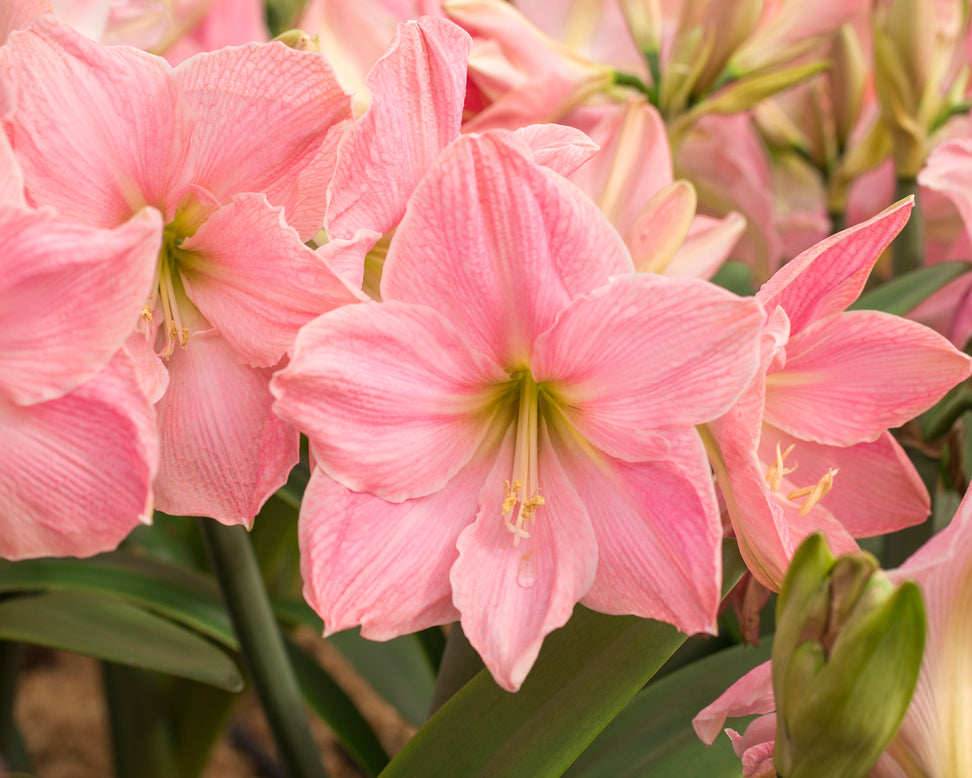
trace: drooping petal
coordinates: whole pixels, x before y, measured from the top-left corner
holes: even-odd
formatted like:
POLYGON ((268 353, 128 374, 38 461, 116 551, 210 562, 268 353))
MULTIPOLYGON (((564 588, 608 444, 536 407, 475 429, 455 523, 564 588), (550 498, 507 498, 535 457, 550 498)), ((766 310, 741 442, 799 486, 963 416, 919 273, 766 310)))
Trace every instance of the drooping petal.
POLYGON ((162 235, 161 217, 155 209, 146 209, 114 230, 97 229, 59 222, 49 209, 35 211, 0 206, 0 395, 20 405, 49 400, 70 391, 99 372, 122 345, 132 329, 148 296, 162 235))
POLYGON ((328 194, 327 226, 330 236, 349 238, 357 229, 365 228, 386 233, 401 220, 409 196, 444 147, 458 136, 465 90, 465 66, 471 43, 468 35, 451 22, 431 17, 401 24, 388 52, 375 65, 365 81, 372 95, 370 106, 341 147, 333 181, 328 194))
POLYGON ((330 476, 354 491, 367 491, 396 502, 437 492, 468 462, 480 444, 498 407, 495 386, 509 382, 509 376, 493 363, 469 350, 462 337, 445 317, 426 307, 387 302, 349 306, 322 316, 304 327, 298 336, 291 363, 274 377, 272 391, 278 399, 274 411, 305 432, 312 441, 320 465, 330 476))
POLYGON ((786 347, 786 368, 767 376, 765 420, 799 438, 832 445, 845 446, 877 438, 886 429, 896 427, 933 405, 945 392, 972 372, 972 362, 941 336, 917 323, 876 311, 853 311, 816 321, 791 338, 786 347))
POLYGON ((4 120, 27 184, 28 199, 34 205, 52 205, 65 220, 110 228, 121 224, 147 204, 164 211, 167 191, 183 170, 188 128, 187 108, 164 60, 128 47, 104 47, 85 38, 51 16, 39 17, 29 30, 14 36, 0 51, 0 64, 15 93, 16 112, 4 120), (84 182, 74 187, 64 182, 84 182))
POLYGON ((597 144, 581 131, 572 127, 552 124, 538 124, 519 128, 513 133, 525 142, 532 151, 537 163, 545 166, 564 176, 568 176, 590 159, 598 150, 597 144))
POLYGON ((459 618, 452 601, 449 571, 458 556, 456 541, 461 531, 472 522, 476 514, 478 494, 492 463, 488 458, 478 457, 457 473, 441 490, 427 496, 392 504, 368 493, 351 492, 328 477, 320 468, 314 472, 302 503, 300 522, 301 569, 306 600, 324 620, 328 634, 361 624, 363 637, 382 641, 459 618))
POLYGON ((759 334, 765 317, 755 301, 743 299, 702 281, 639 275, 620 278, 567 307, 554 325, 537 339, 530 370, 537 382, 549 382, 555 397, 568 419, 589 442, 614 456, 638 461, 640 442, 645 432, 665 427, 693 426, 726 413, 755 375, 759 362, 759 334))
POLYGON ((666 621, 686 633, 713 632, 720 600, 722 528, 704 452, 696 435, 694 446, 688 446, 688 437, 694 430, 682 430, 670 461, 629 463, 597 452, 593 457, 572 444, 566 434, 555 438, 568 477, 581 497, 594 528, 598 553, 597 571, 593 584, 580 603, 600 612, 633 615, 666 621), (697 476, 695 484, 682 472, 689 469, 697 476))
MULTIPOLYGON (((244 362, 256 367, 269 367, 277 364, 291 347, 300 327, 317 316, 337 307, 367 299, 338 275, 321 256, 302 243, 295 229, 286 224, 282 207, 271 207, 263 194, 242 194, 209 216, 195 234, 185 240, 179 250, 189 256, 180 261, 180 270, 187 294, 206 318, 233 346, 244 362)), ((358 241, 362 267, 367 247, 358 241)))
POLYGON ((775 711, 775 702, 772 687, 771 663, 767 661, 759 665, 738 680, 724 693, 712 703, 701 711, 693 720, 693 728, 700 739, 708 745, 713 743, 724 725, 726 718, 769 713, 775 711))
POLYGON ((325 59, 315 52, 297 51, 278 42, 225 48, 193 57, 174 70, 175 78, 195 112, 192 140, 193 182, 208 189, 223 203, 228 203, 234 194, 245 192, 264 192, 271 204, 284 206, 288 221, 306 241, 323 226, 324 192, 334 170, 334 148, 351 115, 350 102, 325 59))
POLYGON ((272 397, 267 387, 271 370, 248 367, 240 362, 228 343, 214 330, 193 333, 185 347, 177 346, 169 362, 170 381, 165 394, 156 406, 161 442, 161 461, 155 490, 158 510, 174 515, 209 516, 226 525, 242 524, 248 526, 267 498, 285 483, 289 472, 298 460, 298 433, 271 412, 272 397))
POLYGON ((913 204, 913 199, 905 199, 869 220, 834 235, 811 247, 785 265, 757 292, 757 297, 769 312, 778 305, 784 309, 791 322, 791 332, 795 335, 815 321, 843 310, 858 297, 875 262, 908 220, 913 204))
POLYGON ((511 427, 479 496, 479 510, 474 524, 463 530, 458 539, 459 557, 451 571, 454 604, 460 612, 463 631, 499 685, 510 691, 518 690, 537 657, 544 637, 570 619, 575 604, 591 586, 597 564, 596 541, 589 517, 544 427, 540 430, 539 475, 545 502, 538 507, 527 538, 514 545, 514 535, 507 529, 502 507, 505 493, 504 480, 509 478, 513 464, 513 436, 511 427))
POLYGON ((439 310, 467 335, 471 347, 482 350, 507 369, 527 366, 535 338, 550 326, 570 300, 606 283, 610 275, 633 272, 630 258, 617 235, 593 204, 557 173, 538 165, 519 140, 503 130, 472 136, 465 135, 448 147, 416 190, 388 251, 381 284, 382 299, 421 303, 439 310))
POLYGON ((131 529, 152 517, 152 483, 159 458, 153 411, 135 379, 131 360, 121 350, 103 371, 71 393, 51 401, 20 408, 0 399, 0 520, 0 557, 11 559, 45 556, 88 556, 115 548, 131 529))
POLYGON ((928 494, 918 474, 903 450, 890 433, 884 432, 877 440, 846 447, 830 446, 794 438, 783 431, 765 424, 760 451, 763 462, 772 462, 776 444, 784 451, 794 445, 786 464, 796 468, 785 480, 782 492, 818 483, 829 470, 836 470, 833 486, 821 502, 840 522, 854 538, 862 538, 893 532, 921 522, 928 516, 931 507, 928 494))

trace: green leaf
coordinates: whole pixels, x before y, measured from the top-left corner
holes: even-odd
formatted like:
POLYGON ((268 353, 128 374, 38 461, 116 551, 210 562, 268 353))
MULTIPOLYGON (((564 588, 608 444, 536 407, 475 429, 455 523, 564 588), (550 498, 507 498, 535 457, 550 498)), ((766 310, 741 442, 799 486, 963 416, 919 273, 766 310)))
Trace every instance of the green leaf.
POLYGON ((710 280, 714 283, 740 296, 749 296, 753 294, 752 287, 752 271, 750 267, 742 263, 730 260, 724 263, 710 280))
POLYGON ((929 296, 966 272, 972 269, 972 264, 964 262, 948 262, 917 269, 904 274, 865 294, 849 306, 848 310, 877 310, 903 316, 925 301, 929 296))
MULTIPOLYGON (((578 606, 567 625, 547 636, 538 659, 519 692, 513 695, 499 688, 484 669, 434 714, 382 773, 383 778, 453 776, 498 778, 502 776, 559 776, 668 659, 687 637, 668 624, 634 617, 606 616, 578 606)), ((732 587, 744 569, 733 544, 727 544, 723 589, 732 587)))
POLYGON ((388 764, 389 758, 373 730, 350 699, 323 668, 301 648, 288 639, 286 647, 304 699, 310 706, 331 728, 358 763, 370 775, 376 775, 388 764))
POLYGON ((108 594, 133 602, 192 628, 235 650, 237 641, 214 580, 209 576, 182 566, 120 552, 85 559, 38 559, 15 562, 0 561, 0 592, 54 591, 65 590, 108 594))
POLYGON ((243 689, 243 680, 235 663, 223 650, 199 635, 118 598, 83 592, 49 592, 9 598, 0 602, 0 639, 16 640, 74 652, 126 665, 193 679, 231 691, 243 689))
POLYGON ((659 778, 682 778, 686 776, 705 776, 709 778, 736 778, 742 775, 741 761, 735 754, 727 737, 720 737, 708 748, 698 739, 691 725, 692 718, 747 672, 770 657, 770 642, 765 640, 760 648, 735 646, 693 663, 651 684, 634 698, 594 741, 565 774, 571 778, 637 778, 644 775, 659 778))

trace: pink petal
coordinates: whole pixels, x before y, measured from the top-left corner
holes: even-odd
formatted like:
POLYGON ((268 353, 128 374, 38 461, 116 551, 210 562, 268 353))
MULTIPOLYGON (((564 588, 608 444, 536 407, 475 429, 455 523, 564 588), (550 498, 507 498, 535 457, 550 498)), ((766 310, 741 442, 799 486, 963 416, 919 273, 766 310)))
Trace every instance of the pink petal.
POLYGON ((317 53, 297 51, 279 43, 253 44, 201 54, 179 65, 174 74, 196 116, 192 136, 193 182, 204 187, 224 203, 240 192, 264 192, 272 205, 283 205, 289 222, 306 241, 323 226, 325 189, 334 169, 334 148, 350 117, 350 98, 344 93, 325 59, 317 53))
POLYGON ((250 368, 240 363, 230 346, 213 330, 194 333, 185 347, 177 346, 169 362, 170 381, 166 393, 156 406, 161 440, 161 460, 156 486, 157 509, 172 515, 209 516, 226 525, 241 524, 248 526, 268 497, 285 483, 289 472, 298 459, 298 433, 271 413, 272 398, 268 389, 270 370, 250 368))
MULTIPOLYGON (((323 257, 305 246, 294 229, 285 222, 283 208, 270 206, 263 194, 245 194, 234 197, 231 203, 214 212, 194 234, 182 243, 179 250, 190 255, 190 259, 180 260, 180 271, 188 296, 206 318, 231 344, 243 361, 254 367, 269 367, 277 364, 291 346, 300 327, 320 314, 340 306, 367 299, 338 276, 323 257)), ((358 245, 362 267, 367 247, 358 245)))
POLYGON ((124 342, 133 327, 149 293, 162 235, 160 213, 147 208, 115 230, 93 229, 56 221, 53 212, 0 207, 0 336, 0 394, 19 405, 53 399, 98 374, 124 342))
POLYGON ((163 60, 134 49, 99 46, 51 17, 39 17, 28 31, 16 36, 0 50, 0 63, 16 94, 17 113, 4 121, 23 171, 31 203, 54 206, 62 219, 111 228, 122 223, 147 204, 165 211, 167 193, 181 172, 186 151, 186 107, 171 76, 170 68, 163 60))
POLYGON ((5 43, 13 31, 26 29, 35 17, 52 12, 50 0, 1 0, 0 5, 0 45, 5 43))
POLYGON ((419 21, 401 24, 388 52, 375 64, 366 81, 371 97, 370 107, 341 148, 333 183, 328 194, 327 228, 330 235, 347 238, 360 227, 386 233, 400 220, 410 194, 444 147, 458 136, 465 88, 465 65, 471 43, 468 37, 459 27, 443 19, 425 18, 419 21))
POLYGON ((797 334, 816 320, 843 310, 858 297, 875 262, 908 220, 914 200, 909 199, 900 202, 867 221, 843 231, 817 244, 786 264, 758 292, 757 297, 769 312, 778 305, 784 309, 791 322, 791 333, 797 334))
POLYGON ((968 182, 972 164, 972 138, 960 138, 947 141, 937 146, 929 156, 925 167, 918 176, 919 183, 923 186, 935 191, 941 192, 950 199, 958 210, 966 233, 972 238, 972 198, 969 191, 968 182))
POLYGON ((775 711, 775 702, 773 696, 771 662, 767 661, 759 665, 738 680, 724 693, 712 703, 701 711, 693 720, 693 728, 701 740, 709 746, 714 742, 728 717, 738 717, 756 714, 765 714, 775 711))
POLYGON ((689 182, 680 179, 657 192, 647 204, 627 232, 623 233, 638 272, 663 273, 685 239, 695 216, 696 200, 695 190, 689 182))
POLYGON ((213 0, 203 18, 195 28, 182 35, 171 47, 165 47, 164 56, 174 66, 196 54, 205 51, 213 51, 224 47, 254 42, 266 42, 269 38, 263 3, 259 0, 213 0))
POLYGON ((26 206, 24 195, 24 182, 22 173, 10 146, 9 141, 4 133, 0 133, 0 185, 0 206, 10 206, 21 208, 26 206))
POLYGON ((480 508, 474 524, 463 530, 458 539, 459 558, 450 572, 455 606, 460 610, 463 631, 499 685, 511 692, 519 688, 536 659, 544 637, 570 619, 575 604, 590 588, 597 564, 597 547, 590 520, 545 430, 540 431, 539 478, 544 487, 545 504, 539 506, 528 537, 513 545, 514 535, 506 529, 502 506, 505 490, 503 481, 510 478, 513 464, 513 439, 511 427, 479 498, 480 508))
POLYGON ((592 204, 558 174, 538 165, 511 133, 497 131, 475 136, 464 136, 448 147, 414 193, 387 255, 381 285, 382 298, 410 301, 438 309, 468 336, 471 347, 482 350, 507 369, 527 366, 534 338, 547 329, 570 300, 605 283, 610 275, 632 271, 631 262, 616 233, 592 204))
POLYGON ((604 613, 629 614, 666 621, 687 634, 713 632, 720 600, 722 527, 704 450, 693 429, 682 431, 671 461, 630 463, 597 453, 588 454, 572 445, 567 434, 556 437, 556 445, 568 448, 562 457, 570 481, 580 494, 595 531, 598 554, 597 572, 592 586, 581 601, 585 606, 604 613), (691 481, 683 472, 687 470, 695 475, 691 481))
POLYGON ((103 371, 71 393, 57 399, 25 407, 14 406, 0 399, 0 516, 0 557, 11 559, 44 556, 87 556, 113 549, 138 523, 150 521, 152 510, 151 487, 157 464, 158 454, 153 412, 133 375, 131 360, 120 351, 103 371))
POLYGON ((453 605, 448 572, 459 555, 455 544, 461 530, 471 523, 476 513, 477 496, 492 462, 478 458, 465 467, 437 493, 399 503, 390 503, 370 494, 351 492, 327 477, 321 469, 314 472, 303 500, 300 519, 301 568, 305 598, 324 620, 327 635, 360 624, 365 638, 384 640, 457 619, 460 615, 453 605))
POLYGON ((746 219, 740 214, 734 211, 720 219, 697 215, 690 226, 687 237, 665 269, 665 275, 710 279, 731 254, 745 229, 746 219))
POLYGON ((538 337, 530 367, 535 380, 548 383, 552 395, 568 419, 587 440, 611 455, 634 460, 647 458, 638 453, 644 432, 665 427, 692 426, 725 414, 754 376, 759 363, 759 333, 765 318, 754 300, 737 297, 703 281, 640 275, 615 278, 610 285, 572 303, 549 330, 538 337))
POLYGON ((330 476, 352 490, 370 492, 393 502, 438 492, 469 461, 480 444, 497 409, 498 390, 510 377, 496 365, 471 351, 446 318, 424 307, 387 302, 344 307, 319 318, 300 331, 291 363, 274 377, 275 411, 309 435, 321 465, 330 476))
POLYGON ((521 139, 530 147, 537 163, 545 166, 564 176, 568 176, 595 155, 598 149, 597 145, 584 133, 572 127, 553 124, 536 124, 516 129, 514 134, 521 139))
POLYGON ((786 349, 786 368, 767 377, 765 420, 799 438, 842 447, 877 438, 885 429, 899 426, 936 402, 945 392, 972 372, 971 361, 938 334, 913 322, 876 311, 852 311, 815 322, 790 339, 786 349))
POLYGON ((786 465, 798 468, 786 478, 788 485, 781 488, 782 492, 817 483, 830 468, 838 470, 832 488, 819 504, 836 517, 853 538, 862 538, 893 532, 923 521, 930 512, 929 496, 918 474, 905 453, 890 433, 884 432, 877 440, 846 447, 830 446, 794 438, 766 424, 760 450, 762 462, 773 462, 777 442, 785 451, 792 443, 794 447, 786 465))

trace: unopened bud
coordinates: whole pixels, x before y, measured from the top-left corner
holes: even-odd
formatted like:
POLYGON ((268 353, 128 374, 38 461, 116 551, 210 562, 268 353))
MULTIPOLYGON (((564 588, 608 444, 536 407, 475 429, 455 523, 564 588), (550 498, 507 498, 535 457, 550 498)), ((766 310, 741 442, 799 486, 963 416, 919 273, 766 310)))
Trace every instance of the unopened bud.
POLYGON ((299 29, 292 29, 284 32, 274 38, 275 41, 279 41, 291 48, 300 51, 307 51, 320 52, 319 38, 315 35, 311 35, 299 29))
POLYGON ((777 733, 774 753, 776 769, 781 778, 864 778, 900 727, 915 688, 924 645, 925 621, 920 592, 915 584, 908 581, 896 587, 879 568, 877 561, 864 551, 834 559, 821 535, 812 535, 797 551, 782 587, 777 608, 777 629, 773 650, 773 685, 777 708, 777 733))

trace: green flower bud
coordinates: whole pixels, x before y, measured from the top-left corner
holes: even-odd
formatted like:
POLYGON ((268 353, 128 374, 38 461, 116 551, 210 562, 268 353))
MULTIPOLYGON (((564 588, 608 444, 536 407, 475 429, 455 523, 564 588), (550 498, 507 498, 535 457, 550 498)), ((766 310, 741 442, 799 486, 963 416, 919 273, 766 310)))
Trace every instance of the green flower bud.
POLYGON ((925 619, 919 587, 909 581, 895 587, 870 554, 859 552, 834 559, 821 534, 810 536, 797 551, 780 592, 777 609, 777 629, 772 655, 773 685, 777 708, 777 732, 774 755, 776 769, 781 778, 865 778, 898 729, 909 705, 919 673, 925 638, 925 619))

